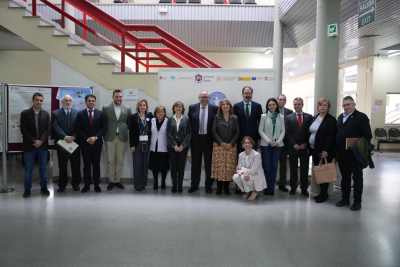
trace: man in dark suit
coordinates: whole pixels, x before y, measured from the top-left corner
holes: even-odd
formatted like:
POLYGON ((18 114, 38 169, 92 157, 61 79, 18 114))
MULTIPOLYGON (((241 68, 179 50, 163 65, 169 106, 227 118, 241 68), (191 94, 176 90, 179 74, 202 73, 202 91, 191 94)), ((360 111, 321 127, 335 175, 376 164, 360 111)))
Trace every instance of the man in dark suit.
POLYGON ((361 206, 363 186, 363 170, 358 168, 358 163, 354 156, 352 150, 347 150, 346 145, 346 138, 360 138, 364 137, 370 143, 372 136, 370 124, 368 117, 363 113, 355 109, 356 104, 351 96, 346 96, 343 100, 342 105, 344 112, 338 118, 337 124, 336 147, 336 154, 338 158, 339 167, 342 177, 341 185, 342 195, 342 200, 335 204, 338 207, 342 207, 350 204, 351 182, 352 178, 354 182, 354 203, 349 209, 353 211, 360 210, 361 206))
POLYGON ((30 197, 32 185, 32 173, 36 155, 38 159, 41 193, 45 195, 51 195, 47 188, 47 172, 48 144, 48 140, 51 130, 49 113, 41 108, 44 98, 42 94, 37 92, 32 95, 32 102, 33 106, 29 109, 22 111, 20 119, 20 128, 23 138, 23 144, 22 148, 24 153, 25 168, 24 185, 25 190, 23 196, 25 198, 30 197))
POLYGON ((308 132, 311 125, 312 115, 302 111, 303 105, 303 99, 299 97, 296 97, 293 102, 295 112, 287 116, 285 122, 286 137, 288 144, 287 149, 288 147, 290 170, 290 187, 291 185, 290 195, 295 195, 296 193, 298 176, 297 174, 298 164, 298 159, 300 159, 300 173, 301 189, 302 195, 309 197, 308 188, 308 179, 309 159, 309 155, 307 151, 308 137, 308 132))
MULTIPOLYGON (((62 99, 62 108, 59 109, 52 112, 52 118, 51 120, 52 128, 55 134, 55 145, 60 140, 64 140, 68 143, 74 142, 79 144, 77 135, 75 131, 76 120, 78 112, 78 110, 72 108, 73 102, 73 98, 69 95, 65 95, 62 99)), ((80 146, 71 154, 67 152, 60 146, 56 145, 59 171, 59 175, 58 192, 60 193, 64 192, 68 181, 67 172, 68 158, 71 164, 72 179, 71 184, 74 191, 79 191, 80 189, 79 185, 81 181, 80 160, 80 146)))
POLYGON ((94 108, 96 101, 96 97, 90 94, 85 97, 85 101, 87 108, 78 113, 76 124, 76 131, 79 137, 84 166, 84 181, 85 185, 81 191, 81 193, 85 193, 90 190, 91 174, 91 166, 93 166, 93 180, 95 192, 101 192, 101 188, 99 187, 100 171, 100 161, 103 142, 102 138, 107 129, 107 122, 106 117, 102 111, 94 108))
POLYGON ((245 136, 249 136, 253 139, 255 143, 255 147, 253 149, 257 150, 258 142, 260 138, 258 131, 258 126, 261 118, 262 112, 262 107, 259 103, 252 101, 253 89, 249 86, 245 86, 242 90, 243 101, 237 103, 233 105, 234 114, 239 117, 240 132, 238 141, 237 150, 238 154, 244 151, 241 144, 242 140, 245 136))
POLYGON ((205 183, 206 193, 212 193, 213 178, 211 179, 212 148, 213 147, 212 128, 214 118, 217 113, 218 107, 209 103, 210 97, 209 93, 206 91, 202 91, 199 95, 200 103, 190 105, 188 115, 190 119, 192 132, 191 143, 192 169, 191 167, 191 186, 187 192, 191 193, 195 192, 198 188, 200 180, 202 161, 202 156, 204 155, 206 178, 205 183))
MULTIPOLYGON (((281 154, 279 160, 280 169, 279 171, 280 175, 279 184, 279 190, 286 192, 288 192, 288 190, 285 185, 286 185, 287 160, 288 151, 287 150, 287 141, 285 137, 284 139, 284 146, 282 147, 281 154)), ((287 100, 285 95, 283 94, 279 94, 277 100, 280 112, 280 116, 281 114, 285 120, 287 116, 293 113, 293 110, 289 109, 285 107, 287 100)))

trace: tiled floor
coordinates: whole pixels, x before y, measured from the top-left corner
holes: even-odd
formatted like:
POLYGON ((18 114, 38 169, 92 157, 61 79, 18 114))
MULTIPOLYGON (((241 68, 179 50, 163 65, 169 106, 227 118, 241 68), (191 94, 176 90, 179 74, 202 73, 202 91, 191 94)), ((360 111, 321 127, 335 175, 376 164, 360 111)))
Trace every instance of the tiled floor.
POLYGON ((299 194, 291 197, 288 193, 276 192, 274 197, 261 195, 256 201, 250 202, 242 199, 237 195, 224 196, 206 195, 203 189, 190 195, 185 191, 181 194, 171 194, 170 189, 154 191, 150 185, 144 192, 134 191, 131 181, 125 181, 126 191, 116 190, 106 192, 106 181, 101 184, 103 191, 99 194, 92 190, 85 194, 72 191, 71 186, 62 194, 53 191, 53 183, 49 183, 50 197, 40 196, 36 168, 34 186, 31 198, 23 199, 23 167, 15 158, 9 161, 9 187, 16 188, 14 192, 0 195, 0 266, 213 266, 368 266, 400 266, 400 202, 399 189, 400 153, 388 152, 373 156, 377 168, 365 171, 363 209, 354 213, 347 208, 338 208, 334 205, 340 198, 340 193, 337 189, 327 202, 319 205, 299 194))

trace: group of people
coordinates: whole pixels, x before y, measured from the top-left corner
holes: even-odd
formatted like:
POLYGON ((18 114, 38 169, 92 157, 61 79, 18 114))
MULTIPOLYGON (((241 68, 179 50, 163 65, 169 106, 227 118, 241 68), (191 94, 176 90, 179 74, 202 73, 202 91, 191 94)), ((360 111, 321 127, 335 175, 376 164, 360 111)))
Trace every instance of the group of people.
MULTIPOLYGON (((25 185, 24 197, 30 197, 32 174, 35 157, 38 156, 41 192, 48 196, 46 163, 49 136, 52 128, 55 136, 55 141, 64 140, 68 143, 75 142, 80 146, 71 154, 56 145, 59 169, 58 193, 64 192, 67 185, 67 163, 71 162, 72 179, 71 184, 74 191, 79 191, 81 182, 80 155, 83 159, 84 186, 80 192, 85 193, 90 190, 90 185, 93 180, 95 192, 102 192, 99 185, 100 173, 100 159, 104 138, 107 154, 107 162, 109 182, 107 188, 109 192, 115 187, 125 189, 120 179, 124 154, 128 140, 133 159, 134 187, 136 191, 143 191, 147 185, 148 169, 153 172, 154 181, 153 190, 159 190, 159 173, 161 173, 161 189, 166 189, 167 170, 171 171, 173 193, 181 193, 187 156, 190 146, 191 160, 191 185, 188 192, 192 193, 198 190, 204 155, 205 183, 205 193, 212 193, 213 180, 217 180, 216 195, 230 194, 230 181, 236 182, 236 194, 243 193, 243 199, 254 200, 262 190, 265 195, 274 195, 278 166, 279 162, 280 170, 279 190, 296 195, 298 176, 298 165, 300 160, 300 182, 301 194, 308 197, 308 181, 309 155, 315 165, 320 164, 320 159, 326 158, 329 164, 337 156, 342 177, 342 200, 335 205, 340 207, 350 205, 351 179, 354 179, 354 202, 350 209, 360 210, 363 185, 363 174, 356 161, 353 152, 346 149, 346 138, 364 137, 368 143, 372 137, 368 117, 355 109, 356 104, 353 98, 348 96, 343 99, 344 113, 337 119, 328 113, 331 106, 329 99, 322 98, 317 102, 318 115, 313 116, 303 111, 304 101, 298 97, 293 100, 294 112, 286 107, 286 96, 281 94, 276 98, 267 99, 265 114, 259 103, 253 101, 253 89, 246 85, 242 90, 243 101, 233 105, 228 99, 222 99, 218 107, 209 103, 210 95, 206 90, 199 93, 199 103, 190 105, 187 114, 184 103, 177 101, 172 105, 172 116, 166 117, 167 109, 162 104, 155 108, 154 113, 150 112, 147 99, 140 99, 137 103, 135 113, 132 114, 131 107, 122 103, 124 94, 119 90, 114 90, 111 103, 100 110, 94 108, 96 103, 96 95, 86 95, 85 100, 87 108, 81 111, 72 108, 73 100, 68 94, 62 98, 62 108, 52 112, 51 120, 49 113, 41 109, 44 96, 36 92, 32 98, 33 107, 21 113, 21 131, 23 135, 23 148, 25 159, 25 185), (290 168, 290 193, 286 186, 286 164, 288 156, 290 168), (261 154, 256 151, 260 146, 261 154)), ((328 198, 328 184, 320 184, 321 194, 315 197, 317 203, 325 202, 328 198)))

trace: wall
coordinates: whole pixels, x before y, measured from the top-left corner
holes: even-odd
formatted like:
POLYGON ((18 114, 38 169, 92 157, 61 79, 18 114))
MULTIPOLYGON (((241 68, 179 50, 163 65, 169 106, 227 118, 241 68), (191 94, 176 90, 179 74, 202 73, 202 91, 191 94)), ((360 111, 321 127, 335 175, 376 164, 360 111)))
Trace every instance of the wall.
POLYGON ((51 84, 51 80, 50 76, 51 70, 50 57, 47 53, 40 51, 0 51, 0 82, 3 83, 28 84, 45 85, 51 84))
POLYGON ((205 52, 201 53, 213 61, 220 65, 224 68, 273 68, 273 54, 266 55, 263 53, 213 53, 205 52))
POLYGON ((286 107, 293 110, 293 100, 297 97, 301 97, 304 101, 304 112, 307 105, 307 97, 314 97, 315 72, 308 74, 293 78, 283 82, 283 88, 282 93, 286 95, 287 99, 287 103, 286 107))
MULTIPOLYGON (((377 128, 385 128, 387 131, 391 128, 396 128, 400 129, 400 126, 384 126, 386 109, 385 103, 386 101, 386 93, 400 93, 400 77, 399 73, 400 67, 400 57, 398 56, 396 57, 380 57, 374 59, 374 66, 372 71, 373 77, 372 104, 374 105, 375 99, 381 99, 385 102, 383 106, 378 106, 378 114, 371 114, 371 127, 374 137, 374 130, 377 128)), ((381 144, 381 148, 398 149, 400 148, 400 145, 381 144)), ((372 141, 376 144, 375 140, 372 141)))

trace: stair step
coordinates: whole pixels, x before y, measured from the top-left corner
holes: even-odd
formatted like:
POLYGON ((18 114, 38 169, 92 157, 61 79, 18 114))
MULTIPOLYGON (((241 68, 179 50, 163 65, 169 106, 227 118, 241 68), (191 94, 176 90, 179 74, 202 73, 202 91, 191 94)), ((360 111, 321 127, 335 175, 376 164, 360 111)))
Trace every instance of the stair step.
POLYGON ((83 47, 86 45, 82 44, 68 44, 68 46, 77 47, 83 47))
POLYGON ((55 28, 55 26, 53 25, 38 25, 39 28, 55 28))
POLYGON ((40 18, 40 16, 23 16, 23 18, 40 18))
POLYGON ((70 35, 51 35, 54 37, 70 37, 70 35))
POLYGON ((115 65, 115 63, 97 63, 97 65, 115 65))
POLYGON ((24 7, 8 7, 8 9, 27 9, 24 7))
POLYGON ((100 56, 100 54, 94 53, 82 53, 82 55, 87 56, 100 56))

